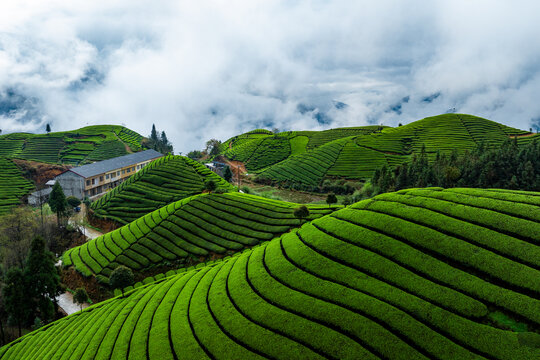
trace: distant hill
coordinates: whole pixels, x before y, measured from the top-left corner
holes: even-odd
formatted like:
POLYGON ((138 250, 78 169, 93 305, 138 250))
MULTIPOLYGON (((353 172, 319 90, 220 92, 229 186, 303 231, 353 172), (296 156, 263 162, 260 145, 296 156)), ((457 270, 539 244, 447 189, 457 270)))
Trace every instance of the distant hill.
POLYGON ((119 265, 127 266, 135 271, 144 270, 150 266, 162 264, 167 261, 183 261, 188 257, 197 258, 241 250, 269 240, 298 226, 305 221, 312 220, 332 212, 332 209, 324 205, 307 205, 310 215, 304 220, 300 220, 294 216, 294 210, 299 204, 267 199, 257 196, 233 192, 224 194, 207 194, 197 195, 171 204, 137 219, 123 227, 78 247, 68 250, 63 256, 64 266, 72 265, 85 276, 97 275, 105 282, 112 270, 119 265))
POLYGON ((123 126, 111 125, 98 125, 65 132, 53 132, 46 134, 13 133, 0 136, 0 156, 50 163, 60 163, 78 165, 85 163, 103 160, 127 154, 127 152, 141 151, 143 136, 123 126))
POLYGON ((13 133, 0 136, 0 168, 3 172, 0 176, 0 216, 12 207, 20 204, 21 198, 29 193, 35 187, 30 180, 24 178, 22 173, 19 169, 10 159, 18 159, 53 164, 81 165, 87 163, 104 160, 142 150, 142 144, 143 136, 125 127, 113 125, 98 125, 85 127, 77 130, 62 132, 53 132, 46 134, 13 133))
POLYGON ((385 164, 395 166, 408 161, 425 146, 428 158, 433 158, 439 150, 443 154, 447 154, 455 150, 460 154, 474 149, 481 143, 487 146, 500 146, 506 139, 516 136, 520 145, 536 138, 540 139, 540 135, 513 128, 488 120, 474 116, 461 114, 446 114, 427 118, 396 128, 387 128, 366 134, 350 136, 331 141, 295 156, 288 156, 282 161, 266 167, 259 172, 259 177, 270 181, 279 182, 299 183, 305 185, 317 186, 326 178, 361 179, 370 178, 375 170, 385 164))
POLYGON ((199 163, 186 157, 180 156, 165 156, 153 162, 112 190, 92 204, 93 214, 99 218, 114 220, 121 224, 126 224, 142 216, 171 203, 202 192, 206 182, 210 180, 214 181, 219 189, 223 191, 229 191, 233 189, 231 185, 218 175, 199 163))
POLYGON ((381 131, 385 127, 379 126, 364 126, 362 127, 339 128, 322 131, 295 131, 283 132, 275 134, 270 131, 262 129, 255 130, 233 137, 222 144, 220 150, 220 154, 231 160, 241 161, 246 164, 246 169, 251 172, 258 172, 269 166, 273 165, 282 161, 291 156, 297 155, 316 148, 334 140, 356 135, 368 134, 381 131))
POLYGON ((540 358, 540 252, 540 193, 471 189, 412 189, 382 195, 353 205, 305 224, 301 228, 233 256, 188 271, 184 269, 150 284, 140 284, 125 297, 116 297, 45 326, 0 349, 0 360, 49 358, 80 359, 189 359, 210 358, 239 359, 263 358, 356 359, 500 359, 528 360, 540 358))

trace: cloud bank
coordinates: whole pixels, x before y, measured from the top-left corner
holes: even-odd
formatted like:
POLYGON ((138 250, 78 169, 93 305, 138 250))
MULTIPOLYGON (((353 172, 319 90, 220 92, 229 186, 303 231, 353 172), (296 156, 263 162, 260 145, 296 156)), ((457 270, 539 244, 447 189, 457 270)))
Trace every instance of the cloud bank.
POLYGON ((540 3, 533 1, 380 1, 376 2, 332 1, 143 1, 108 1, 4 0, 0 6, 0 127, 4 133, 16 131, 42 132, 49 121, 55 131, 96 124, 123 124, 147 136, 152 124, 167 132, 177 151, 185 152, 201 147, 208 138, 226 139, 238 133, 260 127, 288 130, 316 129, 373 124, 397 125, 451 110, 473 114, 524 129, 540 126, 540 44, 538 40, 540 3))

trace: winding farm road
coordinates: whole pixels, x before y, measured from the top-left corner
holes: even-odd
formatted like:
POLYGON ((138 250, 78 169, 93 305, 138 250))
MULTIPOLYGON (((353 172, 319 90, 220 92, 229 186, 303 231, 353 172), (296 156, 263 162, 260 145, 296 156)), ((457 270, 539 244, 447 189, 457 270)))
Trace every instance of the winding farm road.
POLYGON ((84 226, 84 234, 87 238, 87 240, 90 240, 98 237, 104 234, 102 234, 102 233, 92 228, 91 228, 84 226))
MULTIPOLYGON (((73 295, 69 292, 64 292, 57 297, 58 305, 61 308, 69 315, 80 311, 80 306, 73 302, 73 295)), ((83 230, 84 234, 87 238, 87 241, 103 235, 102 233, 92 228, 87 227, 83 225, 83 230)), ((62 266, 62 260, 60 259, 56 264, 56 266, 62 266)), ((82 307, 86 309, 89 305, 88 303, 84 303, 82 307)))

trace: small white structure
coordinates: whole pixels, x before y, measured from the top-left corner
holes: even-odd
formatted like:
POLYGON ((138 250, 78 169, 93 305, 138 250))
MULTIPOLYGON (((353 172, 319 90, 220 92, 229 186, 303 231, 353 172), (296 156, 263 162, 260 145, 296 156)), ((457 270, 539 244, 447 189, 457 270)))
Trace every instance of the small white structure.
POLYGON ((28 200, 29 205, 35 206, 39 206, 44 203, 48 201, 50 193, 52 192, 52 187, 48 187, 34 192, 29 195, 28 200))
POLYGON ((223 176, 223 172, 227 164, 215 161, 211 163, 205 163, 205 166, 212 171, 221 176, 223 176))

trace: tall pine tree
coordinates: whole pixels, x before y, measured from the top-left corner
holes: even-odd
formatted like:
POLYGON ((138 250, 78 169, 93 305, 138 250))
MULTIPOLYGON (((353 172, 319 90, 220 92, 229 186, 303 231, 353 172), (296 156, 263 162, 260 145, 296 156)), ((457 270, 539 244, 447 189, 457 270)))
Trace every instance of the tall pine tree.
POLYGON ((54 185, 49 197, 49 203, 51 210, 57 214, 57 219, 58 227, 60 227, 60 221, 67 211, 67 206, 68 206, 66 198, 62 188, 58 181, 54 185))
POLYGON ((25 278, 21 269, 17 268, 12 268, 6 272, 4 280, 5 285, 2 289, 4 300, 5 309, 11 322, 15 322, 18 328, 19 337, 22 336, 22 326, 28 318, 29 302, 25 285, 25 278))
POLYGON ((59 277, 55 263, 54 255, 46 248, 45 240, 39 236, 33 239, 24 272, 26 283, 28 287, 28 293, 30 297, 30 304, 32 304, 32 308, 38 311, 34 317, 38 316, 43 320, 49 320, 53 317, 55 308, 51 299, 55 299, 59 292, 60 277, 59 277))
POLYGON ((152 126, 152 128, 150 138, 154 143, 157 143, 158 140, 158 136, 157 131, 154 123, 152 126))

